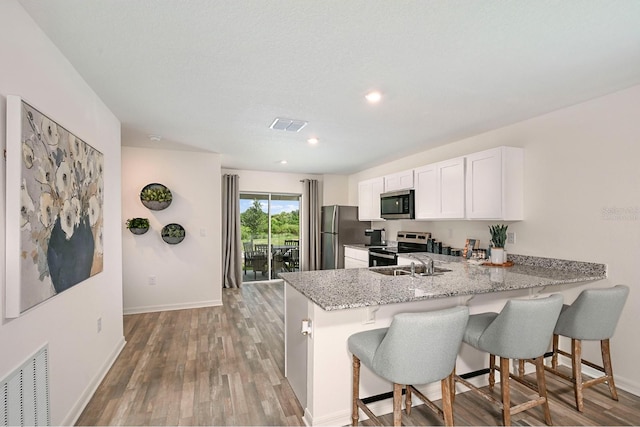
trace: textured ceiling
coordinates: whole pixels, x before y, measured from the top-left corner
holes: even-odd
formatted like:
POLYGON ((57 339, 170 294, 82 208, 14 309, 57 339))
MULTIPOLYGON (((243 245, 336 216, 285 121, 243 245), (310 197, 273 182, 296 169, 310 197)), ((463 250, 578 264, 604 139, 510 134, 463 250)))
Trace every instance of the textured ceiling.
POLYGON ((188 0, 18 0, 120 120, 124 146, 153 146, 220 152, 224 168, 314 173, 350 173, 619 90, 640 83, 640 0, 597 1, 587 0, 456 1, 452 0, 408 1, 370 0, 188 0), (308 120, 308 126, 293 134, 268 129, 275 117, 308 120), (379 105, 368 105, 363 96, 371 89, 379 89, 384 97, 379 105), (162 135, 161 143, 150 143, 148 134, 162 135), (305 139, 316 136, 321 142, 311 148, 305 139))

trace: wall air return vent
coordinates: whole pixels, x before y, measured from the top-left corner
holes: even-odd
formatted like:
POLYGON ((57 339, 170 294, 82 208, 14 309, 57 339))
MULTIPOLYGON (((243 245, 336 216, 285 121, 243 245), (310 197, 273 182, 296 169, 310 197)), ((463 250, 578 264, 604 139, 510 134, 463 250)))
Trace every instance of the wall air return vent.
POLYGON ((307 121, 282 118, 276 118, 270 126, 271 129, 278 130, 282 130, 288 132, 298 132, 309 123, 307 121))

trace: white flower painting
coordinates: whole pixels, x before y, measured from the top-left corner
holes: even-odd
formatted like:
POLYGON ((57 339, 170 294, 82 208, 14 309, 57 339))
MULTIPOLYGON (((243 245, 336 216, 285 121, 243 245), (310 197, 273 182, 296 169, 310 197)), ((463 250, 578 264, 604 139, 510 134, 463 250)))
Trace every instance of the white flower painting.
POLYGON ((103 267, 103 154, 98 151, 22 100, 22 129, 21 142, 22 146, 20 226, 20 313, 102 271, 103 267))

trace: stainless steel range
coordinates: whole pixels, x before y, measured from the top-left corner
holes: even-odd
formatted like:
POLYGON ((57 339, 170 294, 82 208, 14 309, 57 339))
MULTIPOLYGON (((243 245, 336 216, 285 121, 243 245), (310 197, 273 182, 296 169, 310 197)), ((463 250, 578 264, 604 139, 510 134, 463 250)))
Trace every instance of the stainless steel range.
POLYGON ((430 232, 417 232, 399 231, 397 234, 397 247, 369 248, 369 267, 382 266, 397 265, 397 259, 398 253, 427 252, 427 243, 431 236, 430 232))

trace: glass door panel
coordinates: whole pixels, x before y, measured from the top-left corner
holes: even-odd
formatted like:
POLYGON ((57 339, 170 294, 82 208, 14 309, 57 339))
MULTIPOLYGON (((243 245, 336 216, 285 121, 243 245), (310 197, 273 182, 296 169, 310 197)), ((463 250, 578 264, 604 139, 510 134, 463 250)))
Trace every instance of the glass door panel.
POLYGON ((299 267, 299 232, 300 228, 299 213, 300 195, 265 193, 240 193, 241 230, 243 247, 243 281, 255 281, 276 279, 279 272, 286 271, 296 271, 299 267))

